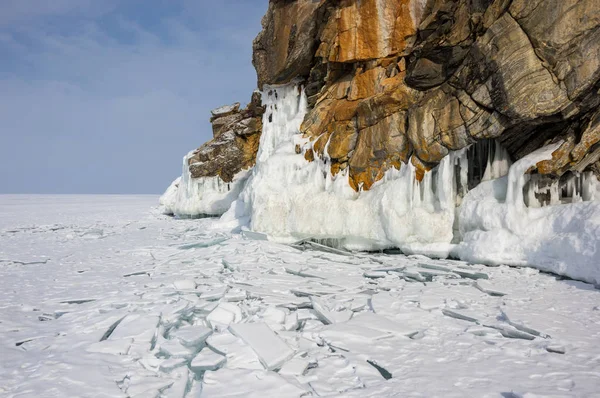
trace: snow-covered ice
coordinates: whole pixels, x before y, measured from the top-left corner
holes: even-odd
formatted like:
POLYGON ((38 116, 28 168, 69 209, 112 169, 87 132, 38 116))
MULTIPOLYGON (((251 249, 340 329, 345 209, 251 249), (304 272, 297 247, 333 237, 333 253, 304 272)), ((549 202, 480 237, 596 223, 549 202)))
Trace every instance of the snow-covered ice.
POLYGON ((525 267, 491 267, 459 261, 430 259, 423 256, 376 253, 327 252, 305 244, 291 246, 231 233, 217 219, 175 220, 154 209, 157 197, 101 196, 0 196, 0 395, 8 397, 176 397, 279 396, 406 397, 596 396, 600 377, 600 292, 593 285, 566 279, 525 267), (277 362, 267 370, 263 364, 268 354, 277 362))
POLYGON ((289 348, 286 343, 273 332, 266 323, 245 323, 243 324, 237 324, 230 326, 230 331, 235 335, 239 337, 254 350, 261 362, 267 370, 274 370, 279 368, 294 355, 294 351, 289 348))

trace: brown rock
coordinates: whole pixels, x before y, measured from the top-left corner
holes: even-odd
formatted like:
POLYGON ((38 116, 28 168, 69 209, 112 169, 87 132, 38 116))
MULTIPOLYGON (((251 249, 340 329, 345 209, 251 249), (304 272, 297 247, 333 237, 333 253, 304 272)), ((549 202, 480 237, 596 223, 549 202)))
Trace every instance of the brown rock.
POLYGON ((415 24, 410 7, 412 2, 408 0, 387 1, 383 0, 342 0, 337 8, 326 29, 326 33, 322 38, 324 44, 320 50, 320 54, 326 55, 330 62, 352 62, 386 57, 392 54, 405 52, 409 44, 409 38, 416 33, 415 24))
POLYGON ((348 121, 343 123, 337 123, 333 132, 330 137, 327 149, 329 157, 333 159, 347 159, 349 153, 353 150, 356 145, 358 134, 354 121, 348 121))
MULTIPOLYGON (((310 108, 300 129, 310 143, 296 149, 308 161, 329 158, 332 174, 348 169, 350 185, 355 189, 369 189, 391 167, 399 168, 411 159, 419 178, 451 151, 461 149, 481 139, 499 139, 516 160, 549 142, 564 140, 552 159, 541 163, 537 172, 557 176, 570 171, 591 170, 600 173, 600 133, 598 109, 600 105, 600 8, 595 0, 455 0, 271 0, 263 24, 263 30, 255 40, 253 62, 257 70, 259 85, 285 83, 297 78, 303 80, 310 108)), ((242 167, 251 167, 256 152, 263 110, 255 97, 244 111, 236 105, 213 112, 212 118, 214 138, 195 154, 190 167, 195 175, 221 175, 228 178, 242 167)))
POLYGON ((406 163, 410 155, 411 147, 404 130, 405 126, 405 115, 402 111, 385 118, 375 125, 360 130, 355 150, 349 161, 349 165, 351 186, 356 190, 360 189, 369 190, 373 183, 381 179, 386 171, 391 167, 400 168, 402 162, 406 163))
POLYGON ((381 81, 385 75, 385 69, 381 67, 376 67, 365 72, 357 74, 352 81, 348 98, 349 100, 353 101, 373 96, 381 91, 381 81))
POLYGON ((255 39, 253 45, 253 64, 256 69, 258 77, 258 87, 262 88, 263 84, 278 84, 285 83, 298 76, 307 77, 313 65, 314 54, 318 46, 317 35, 319 30, 317 25, 319 9, 326 0, 299 0, 295 1, 283 0, 269 1, 269 8, 262 22, 263 29, 255 39))
POLYGON ((231 182, 234 176, 239 172, 254 166, 259 145, 262 128, 262 116, 264 109, 260 104, 260 94, 255 92, 252 97, 251 101, 245 109, 241 110, 239 103, 218 108, 212 112, 212 123, 214 138, 197 149, 188 160, 189 168, 192 178, 219 176, 224 182, 231 182))

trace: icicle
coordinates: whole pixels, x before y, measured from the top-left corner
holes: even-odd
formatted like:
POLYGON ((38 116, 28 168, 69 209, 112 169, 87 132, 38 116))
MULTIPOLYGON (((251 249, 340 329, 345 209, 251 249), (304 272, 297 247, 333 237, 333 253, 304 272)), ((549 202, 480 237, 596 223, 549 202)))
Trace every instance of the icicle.
POLYGON ((550 206, 560 204, 559 181, 555 180, 554 180, 550 186, 550 206))
POLYGON ((420 183, 414 176, 411 180, 412 192, 412 194, 410 207, 414 208, 416 207, 420 207, 421 203, 422 203, 421 196, 421 190, 420 183))
POLYGON ((481 181, 488 181, 494 179, 494 169, 493 171, 494 164, 492 160, 492 156, 493 156, 489 142, 489 141, 486 140, 485 145, 487 148, 487 153, 486 166, 485 171, 482 177, 481 181))
POLYGON ((595 177, 592 172, 586 172, 582 174, 582 199, 585 201, 590 201, 595 200, 595 196, 597 179, 595 177))
POLYGON ((508 171, 510 167, 510 158, 507 151, 502 147, 498 141, 495 141, 495 150, 493 164, 493 178, 495 179, 500 178, 508 174, 508 171))
POLYGON ((527 185, 527 189, 526 202, 527 206, 536 208, 542 205, 540 201, 536 196, 537 193, 539 193, 539 180, 535 177, 530 177, 529 184, 527 185))
POLYGON ((491 145, 488 141, 487 164, 485 172, 482 178, 482 181, 486 181, 500 178, 507 175, 511 164, 509 155, 505 148, 497 141, 494 141, 494 150, 492 151, 491 145))
POLYGON ((262 95, 263 103, 268 110, 263 116, 263 129, 257 155, 257 164, 264 162, 275 152, 276 148, 285 143, 289 143, 293 135, 298 133, 299 129, 307 110, 307 99, 303 89, 295 85, 275 86, 271 86, 265 85, 262 95), (300 89, 300 95, 297 94, 300 89))
POLYGON ((433 170, 426 173, 421 183, 422 197, 421 195, 422 201, 422 207, 434 212, 434 201, 433 184, 432 180, 433 170))
POLYGON ((469 161, 467 155, 467 150, 462 150, 459 158, 460 172, 460 183, 461 189, 463 196, 467 193, 468 189, 468 179, 469 161))

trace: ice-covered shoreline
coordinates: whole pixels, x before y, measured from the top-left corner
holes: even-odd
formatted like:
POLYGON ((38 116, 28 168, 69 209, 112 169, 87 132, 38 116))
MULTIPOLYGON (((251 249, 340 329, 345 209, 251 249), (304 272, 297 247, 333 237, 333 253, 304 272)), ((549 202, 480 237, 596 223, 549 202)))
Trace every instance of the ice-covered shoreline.
POLYGON ((417 181, 415 168, 410 161, 398 170, 392 168, 369 191, 355 192, 348 182, 347 170, 333 176, 326 164, 328 159, 307 162, 296 149, 310 144, 298 133, 307 110, 306 97, 299 87, 292 84, 283 86, 266 86, 262 95, 266 110, 263 116, 263 130, 255 166, 226 191, 207 181, 213 177, 190 180, 185 158, 183 176, 176 193, 171 188, 172 206, 178 215, 222 214, 222 222, 235 228, 246 228, 266 234, 274 241, 288 243, 307 238, 337 240, 337 245, 350 250, 374 250, 396 247, 406 252, 444 258, 451 257, 490 264, 526 265, 600 285, 600 204, 599 185, 594 176, 583 178, 570 189, 573 203, 560 204, 556 188, 552 191, 549 205, 540 207, 538 186, 529 180, 528 169, 541 161, 549 159, 561 143, 556 143, 529 154, 512 165, 505 150, 497 142, 495 150, 489 149, 482 160, 468 159, 467 148, 448 154, 434 170, 425 173, 423 181, 417 181), (469 190, 471 162, 484 161, 480 184, 469 190))

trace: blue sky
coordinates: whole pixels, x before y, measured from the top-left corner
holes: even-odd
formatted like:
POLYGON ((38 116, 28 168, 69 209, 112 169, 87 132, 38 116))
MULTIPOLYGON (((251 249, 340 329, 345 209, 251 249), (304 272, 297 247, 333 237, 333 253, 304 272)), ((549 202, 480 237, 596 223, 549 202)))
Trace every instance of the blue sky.
POLYGON ((0 193, 161 193, 181 171, 181 158, 188 152, 211 138, 210 109, 237 101, 246 103, 256 85, 256 75, 251 63, 252 41, 260 29, 260 21, 267 8, 267 0, 0 0, 0 193))

